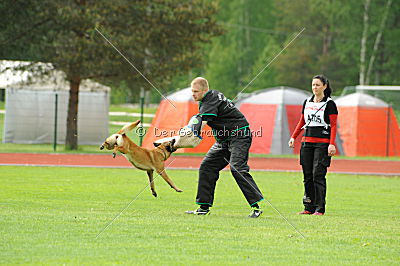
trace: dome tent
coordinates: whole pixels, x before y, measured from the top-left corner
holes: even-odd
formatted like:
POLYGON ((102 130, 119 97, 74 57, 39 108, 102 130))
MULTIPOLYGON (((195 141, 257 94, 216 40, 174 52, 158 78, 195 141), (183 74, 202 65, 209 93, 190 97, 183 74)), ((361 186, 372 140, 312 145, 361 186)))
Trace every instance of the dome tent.
POLYGON ((400 156, 400 130, 395 116, 392 107, 385 102, 379 99, 364 93, 354 93, 338 98, 336 102, 339 112, 338 120, 339 126, 339 131, 343 144, 344 154, 347 156, 400 156))
MULTIPOLYGON (((153 148, 153 142, 161 138, 170 137, 178 135, 179 130, 188 124, 190 118, 198 113, 198 104, 193 100, 192 95, 191 88, 186 88, 173 93, 167 96, 161 102, 143 141, 143 147, 148 148, 153 148)), ((203 140, 201 142, 196 148, 181 148, 176 152, 195 153, 200 153, 208 151, 215 141, 211 133, 211 129, 206 125, 202 131, 203 140)))
POLYGON ((302 105, 305 99, 311 95, 308 92, 294 88, 281 86, 267 89, 257 92, 253 95, 242 100, 237 103, 241 111, 246 117, 250 124, 250 127, 254 133, 253 142, 250 151, 251 153, 272 154, 286 154, 299 153, 300 145, 300 136, 296 140, 294 151, 288 147, 287 143, 299 120, 301 113, 302 105))

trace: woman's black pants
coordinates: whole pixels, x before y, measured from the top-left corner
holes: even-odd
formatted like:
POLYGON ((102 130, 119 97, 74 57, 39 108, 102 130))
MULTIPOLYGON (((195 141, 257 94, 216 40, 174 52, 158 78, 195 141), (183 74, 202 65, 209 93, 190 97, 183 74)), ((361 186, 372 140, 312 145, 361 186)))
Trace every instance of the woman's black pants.
POLYGON ((326 184, 326 178, 327 168, 330 166, 331 158, 328 154, 328 143, 317 143, 303 142, 300 151, 300 163, 302 166, 304 178, 304 185, 305 191, 303 199, 304 209, 311 212, 316 212, 325 213, 325 202, 327 185, 326 184))

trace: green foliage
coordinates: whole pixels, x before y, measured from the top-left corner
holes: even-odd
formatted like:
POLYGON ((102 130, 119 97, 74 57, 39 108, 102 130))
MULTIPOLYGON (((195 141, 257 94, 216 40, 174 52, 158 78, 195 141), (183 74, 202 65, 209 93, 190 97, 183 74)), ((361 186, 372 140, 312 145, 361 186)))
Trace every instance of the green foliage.
MULTIPOLYGON (((24 14, 27 18, 19 20, 19 16, 8 16, 8 21, 2 25, 11 25, 0 32, 2 47, 0 57, 23 60, 27 59, 52 63, 56 69, 64 71, 71 87, 70 92, 66 144, 72 149, 76 149, 77 111, 79 85, 82 80, 90 78, 106 84, 120 84, 124 81, 123 88, 130 88, 130 95, 136 95, 141 87, 153 90, 152 86, 135 70, 102 38, 101 33, 126 56, 132 64, 150 80, 157 87, 161 88, 174 76, 202 64, 200 48, 214 36, 221 33, 213 16, 217 10, 212 1, 195 0, 188 2, 170 0, 152 1, 129 1, 125 0, 107 1, 95 1, 85 0, 75 1, 49 0, 27 0, 27 7, 32 6, 35 11, 25 10, 21 0, 14 5, 8 3, 0 5, 0 10, 8 14, 17 13, 24 14), (37 33, 27 32, 16 39, 14 45, 8 46, 13 31, 23 32, 32 22, 39 21, 37 33), (18 50, 25 50, 26 52, 19 54, 18 50), (41 21, 48 21, 48 23, 39 23, 41 21)), ((163 92, 163 88, 157 90, 163 92)))
MULTIPOLYGON (((268 67, 244 92, 249 92, 258 89, 284 85, 309 90, 311 77, 317 74, 324 73, 330 80, 334 89, 334 95, 339 95, 345 86, 356 85, 359 81, 361 36, 363 28, 363 14, 364 10, 363 1, 327 0, 301 0, 297 1, 287 0, 254 1, 250 0, 219 0, 220 10, 218 14, 218 20, 225 29, 226 34, 213 40, 213 46, 209 53, 209 60, 205 72, 210 81, 211 86, 226 93, 231 97, 245 87, 285 46, 301 29, 305 28, 304 32, 278 57, 268 67)), ((393 1, 378 50, 377 57, 374 64, 372 78, 370 84, 396 85, 400 83, 398 74, 399 70, 400 51, 396 48, 400 37, 399 17, 400 1, 393 1)), ((369 24, 366 59, 369 61, 387 0, 372 1, 369 13, 369 24)))
POLYGON ((223 91, 227 96, 232 98, 245 87, 250 80, 254 77, 254 64, 266 58, 259 58, 268 54, 265 50, 266 43, 270 43, 268 37, 270 37, 253 29, 262 25, 272 29, 274 25, 274 17, 272 14, 272 1, 260 1, 252 0, 248 1, 238 0, 233 1, 219 1, 220 6, 218 18, 225 31, 224 35, 214 39, 212 48, 209 54, 209 61, 205 73, 213 88, 223 91))
POLYGON ((270 67, 266 67, 268 63, 272 62, 276 54, 278 54, 280 50, 279 46, 273 38, 271 38, 266 40, 265 47, 260 56, 255 63, 253 67, 252 73, 254 76, 246 80, 247 84, 251 82, 251 84, 247 90, 246 88, 246 92, 250 92, 259 89, 269 88, 274 86, 283 85, 277 83, 276 79, 277 73, 276 69, 270 67), (259 75, 256 79, 255 77, 259 74, 259 75))
MULTIPOLYGON (((111 112, 131 112, 140 113, 141 110, 140 107, 134 108, 129 106, 121 105, 110 105, 109 110, 111 112)), ((155 114, 157 110, 157 108, 155 107, 146 107, 145 105, 144 109, 144 113, 151 114, 155 114)))
POLYGON ((152 83, 162 86, 173 76, 186 71, 201 64, 202 58, 200 50, 202 43, 207 43, 212 36, 218 35, 220 31, 213 16, 216 11, 215 5, 210 1, 202 1, 198 0, 187 2, 169 0, 157 1, 128 1, 124 0, 112 1, 46 1, 28 0, 0 5, 7 17, 7 27, 0 32, 4 48, 1 52, 1 57, 23 60, 30 59, 53 63, 56 68, 65 71, 69 80, 74 77, 97 79, 110 84, 118 84, 122 80, 127 81, 130 88, 134 87, 136 91, 142 86, 148 89, 153 89, 101 36, 95 29, 98 28, 117 48, 123 52, 137 68, 143 72, 152 83), (49 23, 37 25, 34 32, 27 32, 22 36, 18 36, 17 44, 21 49, 25 49, 25 53, 19 53, 17 48, 8 46, 13 32, 21 32, 27 27, 28 21, 39 21, 41 20, 51 21, 49 23), (29 47, 35 47, 35 53, 30 54, 29 47), (25 9, 30 6, 35 7, 35 12, 25 9), (14 17, 8 14, 19 14, 14 17))
POLYGON ((215 203, 210 216, 202 217, 185 215, 183 211, 195 208, 197 171, 180 171, 168 170, 169 175, 184 192, 176 193, 158 176, 155 181, 159 198, 154 198, 146 186, 148 182, 146 174, 142 171, 131 169, 62 168, 46 167, 3 167, 0 173, 2 188, 0 199, 0 232, 3 244, 0 250, 0 264, 143 264, 171 265, 212 264, 219 265, 242 264, 253 264, 257 265, 274 264, 284 265, 291 264, 307 265, 311 262, 309 243, 314 254, 318 254, 318 261, 331 262, 338 264, 354 264, 391 265, 399 262, 398 243, 398 211, 399 194, 396 189, 400 184, 400 178, 383 178, 367 176, 341 175, 329 175, 327 214, 323 217, 303 216, 296 215, 302 208, 301 202, 303 187, 301 173, 275 173, 255 172, 254 177, 268 199, 307 239, 301 238, 265 201, 261 204, 265 211, 262 218, 251 220, 246 217, 250 210, 229 172, 222 172, 217 186, 215 203), (96 235, 113 220, 128 203, 144 189, 143 193, 96 239, 96 235))
MULTIPOLYGON (((114 85, 111 91, 110 98, 110 103, 113 104, 127 103, 134 102, 132 99, 131 95, 130 90, 125 81, 121 81, 119 85, 118 86, 114 85)), ((136 102, 140 101, 137 99, 140 97, 137 97, 136 102)), ((135 95, 139 95, 138 93, 135 95)))
MULTIPOLYGON (((382 37, 382 44, 380 47, 376 64, 376 66, 374 69, 374 74, 375 78, 372 80, 372 84, 399 85, 400 83, 400 76, 398 75, 399 69, 399 65, 400 51, 398 48, 400 37, 400 21, 399 17, 400 11, 400 3, 394 0, 390 9, 386 27, 382 37)), ((384 5, 385 4, 381 4, 377 10, 381 10, 384 5)), ((375 12, 379 15, 381 13, 375 12)))

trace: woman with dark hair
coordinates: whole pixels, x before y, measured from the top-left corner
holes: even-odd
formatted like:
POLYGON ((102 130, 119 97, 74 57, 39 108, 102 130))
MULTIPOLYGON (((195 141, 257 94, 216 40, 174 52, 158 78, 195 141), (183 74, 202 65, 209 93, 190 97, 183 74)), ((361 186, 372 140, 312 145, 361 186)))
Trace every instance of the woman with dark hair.
POLYGON ((304 186, 305 190, 303 199, 304 209, 300 214, 325 215, 326 183, 326 174, 331 162, 331 156, 334 156, 336 152, 335 142, 336 134, 336 124, 338 112, 335 102, 330 97, 332 91, 328 79, 322 75, 313 76, 312 83, 312 89, 313 95, 304 101, 301 117, 288 143, 289 147, 294 148, 294 141, 304 128, 300 153, 300 163, 302 166, 304 178, 304 186))

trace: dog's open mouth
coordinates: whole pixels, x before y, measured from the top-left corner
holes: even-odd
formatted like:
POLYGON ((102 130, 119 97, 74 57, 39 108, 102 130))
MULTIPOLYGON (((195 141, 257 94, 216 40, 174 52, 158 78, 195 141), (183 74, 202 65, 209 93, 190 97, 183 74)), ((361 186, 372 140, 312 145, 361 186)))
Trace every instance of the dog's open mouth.
POLYGON ((103 150, 105 148, 108 150, 112 150, 114 147, 115 146, 109 143, 106 142, 104 143, 100 146, 100 150, 103 150))

